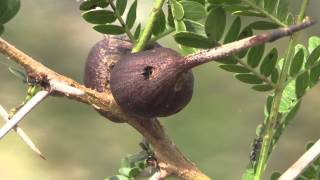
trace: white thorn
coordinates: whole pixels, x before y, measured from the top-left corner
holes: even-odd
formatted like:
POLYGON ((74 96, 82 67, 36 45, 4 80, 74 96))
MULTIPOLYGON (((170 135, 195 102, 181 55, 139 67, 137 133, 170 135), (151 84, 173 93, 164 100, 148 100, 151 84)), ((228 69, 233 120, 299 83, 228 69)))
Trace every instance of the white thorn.
POLYGON ((49 81, 51 89, 52 90, 68 94, 76 95, 77 96, 84 95, 85 93, 83 91, 71 86, 66 84, 62 82, 60 82, 56 80, 51 80, 49 81))

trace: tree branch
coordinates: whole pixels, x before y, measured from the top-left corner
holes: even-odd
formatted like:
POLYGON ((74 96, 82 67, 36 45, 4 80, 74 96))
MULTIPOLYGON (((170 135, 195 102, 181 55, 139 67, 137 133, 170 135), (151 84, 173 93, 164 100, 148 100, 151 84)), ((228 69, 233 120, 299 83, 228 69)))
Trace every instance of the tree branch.
POLYGON ((4 40, 0 38, 0 52, 22 66, 26 70, 28 75, 39 80, 48 85, 48 82, 56 81, 75 88, 79 90, 79 92, 85 92, 81 96, 75 93, 57 92, 53 92, 67 97, 74 100, 85 103, 92 106, 97 109, 105 110, 109 115, 108 119, 119 119, 124 122, 126 122, 136 129, 150 142, 153 147, 161 168, 169 174, 175 175, 183 179, 198 179, 209 180, 210 178, 197 169, 179 150, 170 139, 157 119, 146 119, 127 115, 120 109, 109 90, 105 93, 100 93, 94 90, 87 88, 71 79, 55 72, 22 52, 4 40))

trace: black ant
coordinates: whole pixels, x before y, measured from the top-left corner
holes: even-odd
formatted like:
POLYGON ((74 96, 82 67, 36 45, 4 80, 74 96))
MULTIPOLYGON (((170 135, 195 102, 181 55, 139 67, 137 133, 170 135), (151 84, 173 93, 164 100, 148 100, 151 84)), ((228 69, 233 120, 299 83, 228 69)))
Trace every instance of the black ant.
POLYGON ((148 167, 152 167, 157 171, 161 170, 160 169, 160 168, 157 158, 156 158, 154 153, 151 149, 149 143, 145 141, 141 142, 139 144, 143 150, 147 153, 147 157, 145 161, 146 166, 148 167))
POLYGON ((252 167, 253 165, 256 161, 257 160, 257 156, 259 155, 261 147, 263 140, 261 137, 257 137, 259 138, 255 138, 253 143, 252 146, 252 150, 250 154, 250 160, 252 167))

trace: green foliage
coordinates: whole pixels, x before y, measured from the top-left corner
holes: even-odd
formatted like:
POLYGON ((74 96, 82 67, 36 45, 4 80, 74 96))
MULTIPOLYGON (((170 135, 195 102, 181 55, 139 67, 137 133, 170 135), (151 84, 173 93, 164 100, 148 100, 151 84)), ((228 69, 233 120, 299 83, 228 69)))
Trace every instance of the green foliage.
MULTIPOLYGON (((136 16, 137 2, 136 0, 132 3, 128 11, 127 17, 125 22, 122 17, 127 7, 127 0, 120 0, 114 1, 106 0, 89 0, 81 3, 79 10, 83 11, 82 16, 89 24, 94 24, 93 29, 101 33, 106 34, 110 34, 117 35, 127 33, 131 34, 130 30, 134 25, 136 20, 136 16), (118 18, 120 25, 113 24, 118 18)), ((136 29, 139 29, 134 36, 132 35, 133 38, 138 36, 138 31, 140 34, 141 26, 136 29)), ((134 38, 130 40, 135 40, 134 38)), ((127 35, 130 37, 132 36, 127 35)))
POLYGON ((4 25, 5 24, 13 18, 18 12, 20 8, 21 3, 20 0, 1 0, 0 3, 0 37, 4 30, 5 30, 4 25))

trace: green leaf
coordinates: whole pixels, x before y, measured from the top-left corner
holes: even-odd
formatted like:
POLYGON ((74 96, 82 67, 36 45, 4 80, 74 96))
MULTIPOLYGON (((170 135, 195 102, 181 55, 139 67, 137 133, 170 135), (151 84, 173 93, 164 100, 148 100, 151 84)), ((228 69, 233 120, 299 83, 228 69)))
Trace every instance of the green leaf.
POLYGON ((27 82, 27 77, 25 73, 15 68, 11 67, 9 67, 9 71, 14 75, 25 83, 27 82))
POLYGON ((205 24, 205 31, 208 38, 215 41, 219 41, 221 38, 224 32, 226 24, 226 14, 223 8, 219 7, 211 10, 208 15, 205 24))
POLYGON ((187 0, 190 1, 194 1, 199 3, 204 6, 205 6, 206 0, 187 0))
POLYGON ((265 84, 261 84, 263 85, 256 85, 251 88, 257 91, 263 92, 273 90, 273 87, 269 85, 265 84))
POLYGON ((248 73, 251 71, 246 68, 245 67, 233 64, 226 64, 224 65, 219 65, 220 68, 227 71, 237 73, 248 73))
POLYGON ((209 3, 218 4, 224 3, 229 4, 239 3, 241 0, 208 0, 209 3))
POLYGON ((245 83, 250 84, 261 84, 262 82, 262 80, 258 77, 256 75, 250 74, 237 74, 236 73, 235 78, 245 83))
POLYGON ((169 2, 172 2, 172 7, 171 5, 173 17, 177 20, 182 20, 182 19, 184 16, 184 11, 183 7, 178 1, 174 0, 173 0, 169 2))
POLYGON ((0 24, 0 36, 3 34, 4 30, 4 25, 0 24))
POLYGON ((309 56, 305 65, 306 68, 310 68, 312 66, 319 60, 320 54, 320 46, 317 47, 313 50, 309 56))
POLYGON ((117 0, 116 3, 116 9, 118 12, 121 17, 125 11, 127 4, 127 0, 117 0))
POLYGON ((99 32, 104 34, 108 34, 117 35, 125 33, 125 31, 123 27, 115 25, 97 25, 92 28, 99 32))
POLYGON ((21 5, 20 0, 0 0, 0 24, 4 24, 8 22, 10 20, 17 14, 19 10, 21 5))
POLYGON ((311 53, 314 49, 320 45, 320 38, 316 36, 313 36, 309 38, 308 45, 308 51, 311 53))
POLYGON ((273 172, 270 178, 270 180, 276 180, 282 175, 278 172, 273 172))
POLYGON ((252 29, 261 30, 267 30, 274 29, 279 27, 279 25, 275 23, 267 21, 257 21, 255 22, 254 22, 249 25, 252 29))
POLYGON ((152 28, 152 33, 155 35, 157 35, 163 32, 166 28, 166 18, 164 13, 163 10, 160 10, 160 11, 154 23, 153 30, 152 28))
POLYGON ((306 90, 307 86, 308 88, 309 76, 308 72, 304 72, 304 73, 298 76, 296 80, 296 90, 295 88, 296 95, 299 99, 301 97, 305 94, 306 90))
POLYGON ((183 20, 183 21, 186 27, 186 30, 190 32, 196 33, 197 34, 206 36, 205 35, 204 25, 202 25, 202 24, 195 21, 190 20, 186 19, 183 20))
POLYGON ((141 30, 141 25, 140 22, 136 28, 135 32, 134 33, 134 38, 137 39, 139 38, 141 30))
POLYGON ((134 0, 134 1, 131 6, 128 12, 126 20, 126 24, 129 29, 131 29, 133 26, 136 20, 136 16, 137 4, 137 0, 134 0))
POLYGON ((292 76, 292 77, 298 74, 298 73, 301 69, 303 64, 304 58, 304 52, 301 48, 294 56, 290 69, 290 76, 292 76))
POLYGON ((237 64, 238 60, 237 62, 237 58, 236 60, 233 56, 231 56, 221 59, 217 60, 217 62, 224 64, 237 64))
MULTIPOLYGON (((243 29, 238 38, 238 39, 242 39, 253 35, 253 32, 251 28, 249 27, 247 27, 243 29)), ((242 58, 247 54, 248 50, 249 49, 244 49, 246 50, 243 50, 237 53, 237 56, 240 58, 242 58)))
POLYGON ((115 15, 112 11, 106 10, 91 10, 93 11, 88 11, 82 14, 82 17, 88 22, 94 24, 102 24, 111 23, 115 21, 116 20, 116 16, 115 15))
POLYGON ((249 65, 254 68, 258 66, 262 58, 264 52, 265 46, 265 44, 261 44, 261 45, 256 46, 250 49, 248 54, 247 59, 248 65, 249 65))
POLYGON ((242 180, 254 180, 254 169, 250 168, 247 168, 245 172, 242 176, 242 180))
POLYGON ((188 32, 179 32, 174 35, 174 37, 175 41, 180 44, 185 46, 197 48, 209 48, 213 47, 213 46, 212 42, 205 37, 202 36, 194 33, 188 32))
POLYGON ((183 21, 178 21, 176 20, 174 21, 175 25, 176 32, 186 31, 186 27, 183 21))
POLYGON ((238 11, 247 11, 253 9, 249 6, 244 4, 224 4, 223 7, 225 10, 226 11, 232 13, 238 11))
POLYGON ((287 0, 279 0, 278 7, 277 5, 276 13, 278 17, 281 21, 284 21, 286 19, 288 12, 288 5, 289 7, 287 0))
POLYGON ((225 37, 224 42, 225 43, 227 43, 232 42, 236 40, 240 32, 241 28, 241 21, 240 17, 237 17, 233 22, 230 27, 228 32, 225 37))
POLYGON ((109 177, 104 180, 130 180, 132 179, 123 175, 115 175, 110 177, 109 177))
POLYGON ((292 13, 288 13, 287 17, 286 18, 286 24, 288 25, 292 25, 296 22, 294 22, 294 17, 292 13))
POLYGON ((188 1, 182 0, 184 1, 180 1, 182 6, 183 6, 184 14, 184 18, 185 18, 193 20, 199 20, 205 17, 206 16, 206 12, 204 6, 201 4, 197 2, 193 1, 188 1))
POLYGON ((171 5, 172 4, 168 3, 168 9, 167 13, 168 11, 167 21, 169 26, 174 28, 175 27, 174 23, 174 19, 172 11, 171 5))
POLYGON ((123 167, 118 170, 120 174, 128 177, 134 177, 136 176, 140 173, 140 169, 136 167, 133 168, 123 167))
POLYGON ((270 13, 274 12, 276 5, 277 3, 278 5, 278 0, 265 0, 265 4, 264 2, 265 6, 265 10, 270 13))
POLYGON ((310 70, 310 87, 312 87, 317 84, 318 81, 320 76, 320 64, 319 64, 315 66, 310 70))
POLYGON ((260 70, 261 74, 262 74, 266 77, 270 76, 274 70, 278 59, 278 53, 276 48, 273 48, 264 58, 264 59, 261 64, 260 66, 260 70))
POLYGON ((258 17, 264 17, 266 16, 258 12, 250 10, 246 10, 248 11, 236 11, 231 14, 241 16, 258 17))
POLYGON ((82 11, 86 11, 91 10, 97 8, 95 7, 106 8, 109 4, 110 3, 105 0, 90 0, 82 2, 79 8, 82 11))
POLYGON ((273 83, 277 83, 277 82, 279 78, 279 71, 276 69, 275 68, 271 75, 271 80, 273 83))

